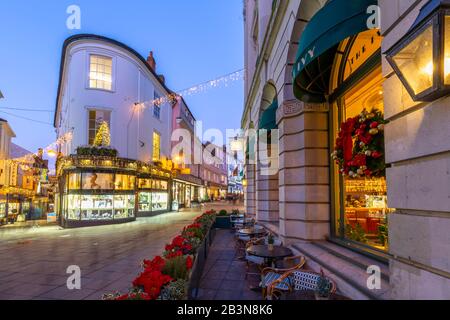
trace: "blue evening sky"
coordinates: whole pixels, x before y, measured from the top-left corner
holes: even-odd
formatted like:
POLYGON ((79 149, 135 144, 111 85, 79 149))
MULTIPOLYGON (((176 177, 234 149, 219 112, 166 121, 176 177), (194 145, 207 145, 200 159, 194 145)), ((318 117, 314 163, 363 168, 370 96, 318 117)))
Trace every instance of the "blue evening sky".
MULTIPOLYGON (((0 89, 6 98, 0 101, 0 117, 8 120, 18 137, 12 141, 33 152, 39 147, 45 147, 56 139, 52 124, 57 88, 62 44, 67 37, 79 33, 92 33, 106 36, 127 44, 146 58, 150 50, 154 50, 158 72, 165 75, 167 84, 174 91, 181 90, 239 69, 243 68, 243 31, 242 0, 133 0, 121 1, 99 0, 42 0, 38 1, 2 0, 0 4, 0 89), (80 6, 82 17, 81 30, 70 30, 66 29, 67 7, 73 4, 80 6), (10 110, 4 108, 44 109, 52 112, 37 112, 10 110), (4 112, 44 122, 38 123, 15 117, 4 112)), ((235 81, 227 87, 217 88, 185 98, 195 117, 204 122, 204 129, 213 128, 224 130, 228 128, 239 128, 243 101, 243 81, 235 81)))

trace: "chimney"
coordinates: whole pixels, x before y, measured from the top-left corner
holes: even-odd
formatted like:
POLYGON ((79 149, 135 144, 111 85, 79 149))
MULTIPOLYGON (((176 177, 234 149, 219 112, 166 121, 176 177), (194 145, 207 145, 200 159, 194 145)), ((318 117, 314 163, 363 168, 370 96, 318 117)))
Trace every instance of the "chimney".
POLYGON ((150 51, 149 55, 147 59, 147 63, 151 69, 155 72, 156 72, 156 62, 153 55, 153 51, 150 51))

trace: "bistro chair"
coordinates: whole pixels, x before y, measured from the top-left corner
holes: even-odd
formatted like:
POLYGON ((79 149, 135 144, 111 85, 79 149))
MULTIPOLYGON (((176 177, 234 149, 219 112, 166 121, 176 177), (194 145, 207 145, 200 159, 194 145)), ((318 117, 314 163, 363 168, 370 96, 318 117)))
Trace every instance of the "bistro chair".
POLYGON ((314 291, 317 289, 318 281, 321 277, 325 277, 330 281, 331 285, 331 289, 330 293, 333 294, 336 292, 336 285, 334 281, 329 278, 324 276, 323 272, 322 273, 318 273, 311 271, 300 270, 292 270, 287 272, 277 279, 270 284, 267 288, 266 298, 271 299, 279 297, 283 293, 290 293, 295 291, 310 290, 314 291))
MULTIPOLYGON (((282 268, 276 268, 268 267, 263 269, 261 273, 261 283, 260 285, 262 289, 263 294, 263 298, 266 298, 270 288, 273 283, 279 283, 275 281, 277 281, 283 277, 291 272, 302 269, 306 263, 305 256, 300 256, 287 257, 283 259, 282 268)), ((284 282, 279 285, 280 288, 285 288, 284 282)), ((286 286, 286 290, 288 289, 286 286)))

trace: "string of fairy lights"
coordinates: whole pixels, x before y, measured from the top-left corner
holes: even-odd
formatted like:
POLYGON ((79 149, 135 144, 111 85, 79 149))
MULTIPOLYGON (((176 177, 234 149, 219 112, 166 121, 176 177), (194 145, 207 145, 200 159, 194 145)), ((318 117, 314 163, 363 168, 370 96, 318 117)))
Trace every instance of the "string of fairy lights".
MULTIPOLYGON (((187 97, 205 92, 211 89, 223 87, 227 87, 234 82, 243 80, 245 75, 245 69, 241 69, 208 81, 207 81, 176 92, 174 92, 156 99, 142 102, 137 104, 143 107, 161 106, 168 102, 173 103, 180 97, 187 97)), ((58 139, 42 149, 43 153, 51 157, 55 157, 61 146, 72 141, 73 135, 73 129, 60 137, 58 139)), ((39 153, 30 153, 18 158, 10 159, 19 164, 24 170, 34 161, 34 157, 39 153)), ((27 111, 36 112, 52 112, 48 109, 14 108, 10 108, 4 107, 5 110, 27 111)), ((29 118, 0 110, 0 112, 16 117, 42 124, 50 125, 50 123, 29 118)))

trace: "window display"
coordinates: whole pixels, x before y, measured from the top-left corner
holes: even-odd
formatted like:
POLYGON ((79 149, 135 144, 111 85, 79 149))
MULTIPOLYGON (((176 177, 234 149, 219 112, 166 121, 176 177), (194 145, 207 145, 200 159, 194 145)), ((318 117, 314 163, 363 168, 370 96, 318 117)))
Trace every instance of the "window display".
MULTIPOLYGON (((380 66, 368 73, 364 74, 359 82, 354 85, 337 100, 335 108, 340 111, 334 114, 334 130, 335 150, 332 155, 333 159, 336 163, 334 185, 334 205, 336 209, 335 224, 335 234, 339 238, 356 242, 384 251, 388 250, 388 233, 387 224, 388 214, 395 210, 388 208, 387 189, 385 175, 386 167, 384 153, 384 127, 386 122, 384 118, 383 91, 383 78, 380 66)), ((353 45, 358 45, 358 41, 353 45)))
POLYGON ((81 195, 81 220, 98 220, 113 219, 113 195, 81 195))
POLYGON ((152 199, 151 203, 152 207, 152 211, 158 211, 167 210, 168 208, 168 193, 152 193, 152 199))
POLYGON ((83 190, 110 190, 114 189, 113 176, 113 174, 107 173, 83 173, 82 176, 82 186, 83 190))
POLYGON ((150 212, 151 210, 151 193, 149 192, 140 192, 139 195, 139 211, 142 212, 150 212))
POLYGON ((134 190, 135 186, 135 176, 126 175, 122 174, 116 174, 115 179, 115 189, 118 190, 134 190))
POLYGON ((79 173, 70 173, 68 179, 68 189, 71 190, 79 190, 81 187, 81 174, 79 173))
POLYGON ((81 196, 79 195, 68 195, 67 198, 67 219, 72 220, 80 220, 81 214, 81 196))
POLYGON ((6 202, 0 202, 0 218, 2 218, 6 217, 6 202))
POLYGON ((151 184, 151 179, 147 179, 146 177, 146 179, 140 178, 139 181, 138 186, 139 184, 139 189, 151 189, 152 185, 151 184))
POLYGON ((134 217, 135 203, 135 199, 134 195, 115 195, 114 198, 114 219, 122 219, 132 217, 134 217))
POLYGON ((164 180, 152 180, 152 189, 159 190, 168 190, 168 182, 164 180))

